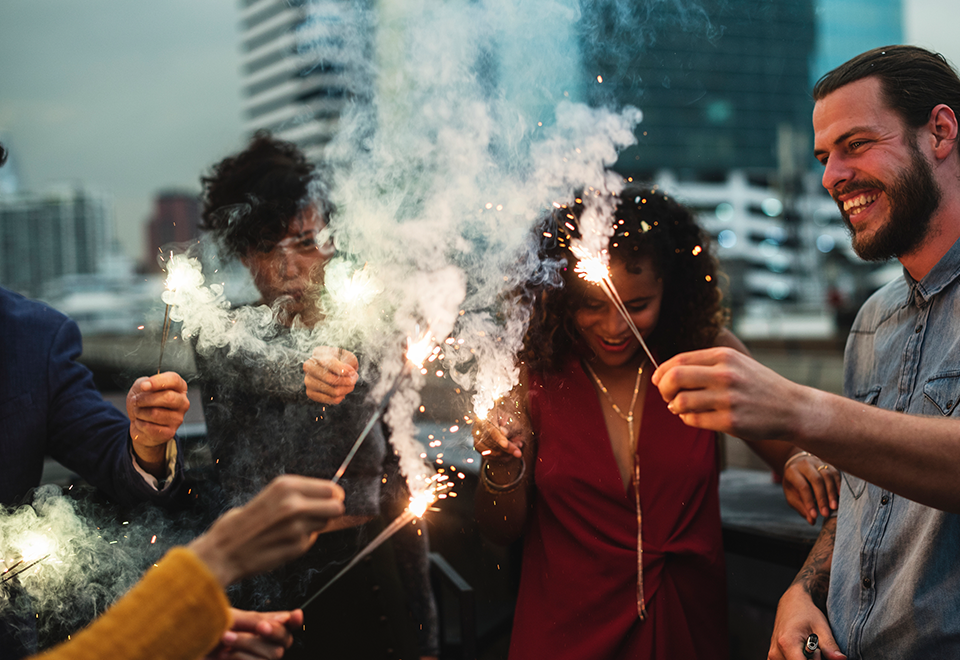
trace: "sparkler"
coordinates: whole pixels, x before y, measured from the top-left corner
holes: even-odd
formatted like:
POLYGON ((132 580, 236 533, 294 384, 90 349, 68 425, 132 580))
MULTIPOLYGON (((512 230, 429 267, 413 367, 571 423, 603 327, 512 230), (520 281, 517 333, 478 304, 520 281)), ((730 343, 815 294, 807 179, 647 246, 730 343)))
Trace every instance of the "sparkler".
POLYGON ((385 410, 390 400, 399 388, 405 378, 409 376, 414 367, 420 368, 425 360, 432 354, 439 352, 439 347, 435 347, 435 338, 428 329, 417 342, 411 344, 411 340, 408 336, 408 347, 405 353, 405 362, 390 388, 381 400, 380 403, 354 443, 346 457, 332 478, 332 483, 338 483, 362 443, 385 410))
MULTIPOLYGON (((170 260, 167 267, 167 276, 165 282, 165 290, 171 292, 175 292, 184 282, 187 276, 186 270, 187 264, 185 261, 176 259, 171 251, 170 260)), ((170 322, 170 313, 172 302, 166 302, 164 318, 161 334, 160 352, 158 362, 158 375, 161 371, 162 365, 162 361, 169 332, 170 322)))
POLYGON ((602 256, 597 254, 592 254, 578 245, 570 245, 571 252, 578 258, 578 262, 574 270, 586 281, 599 285, 604 292, 611 300, 637 339, 655 370, 659 366, 638 329, 637 328, 611 280, 608 266, 602 256))
POLYGON ((0 574, 0 584, 4 583, 14 578, 40 563, 46 559, 49 558, 50 554, 44 556, 30 562, 18 570, 14 570, 26 561, 22 559, 11 567, 0 574))
POLYGON ((323 593, 341 577, 404 526, 423 516, 429 507, 437 498, 439 493, 452 488, 446 475, 435 475, 429 482, 429 486, 416 495, 411 497, 411 501, 406 510, 351 559, 351 561, 346 565, 322 587, 301 605, 299 609, 304 609, 323 593))

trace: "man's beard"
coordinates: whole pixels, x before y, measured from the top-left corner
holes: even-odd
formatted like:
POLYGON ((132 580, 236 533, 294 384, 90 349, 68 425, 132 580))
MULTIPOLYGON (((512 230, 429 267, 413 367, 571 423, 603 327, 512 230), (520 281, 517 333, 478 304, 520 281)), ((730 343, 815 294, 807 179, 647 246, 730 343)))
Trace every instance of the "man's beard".
POLYGON ((920 246, 930 232, 932 216, 939 206, 941 198, 941 191, 935 180, 930 165, 914 144, 910 145, 912 157, 909 166, 905 168, 895 182, 889 187, 876 180, 865 180, 857 183, 855 187, 843 191, 842 195, 857 190, 879 189, 886 195, 889 207, 889 215, 885 223, 876 230, 872 237, 868 238, 858 235, 849 219, 849 214, 843 210, 843 202, 838 202, 844 222, 851 235, 853 249, 861 259, 868 261, 883 261, 910 253, 920 246))

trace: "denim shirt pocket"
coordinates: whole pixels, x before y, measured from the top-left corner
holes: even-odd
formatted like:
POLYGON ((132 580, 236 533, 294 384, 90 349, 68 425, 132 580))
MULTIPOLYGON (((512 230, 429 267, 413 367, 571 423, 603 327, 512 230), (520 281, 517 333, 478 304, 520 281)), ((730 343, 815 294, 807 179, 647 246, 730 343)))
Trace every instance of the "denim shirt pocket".
MULTIPOLYGON (((843 471, 842 477, 845 484, 854 499, 858 499, 864 492, 867 482, 843 471)), ((880 386, 875 386, 863 392, 858 392, 854 394, 853 399, 871 406, 875 406, 881 391, 880 386)))
POLYGON ((935 416, 949 416, 960 403, 960 371, 952 371, 939 374, 927 381, 922 388, 924 397, 921 414, 935 416))

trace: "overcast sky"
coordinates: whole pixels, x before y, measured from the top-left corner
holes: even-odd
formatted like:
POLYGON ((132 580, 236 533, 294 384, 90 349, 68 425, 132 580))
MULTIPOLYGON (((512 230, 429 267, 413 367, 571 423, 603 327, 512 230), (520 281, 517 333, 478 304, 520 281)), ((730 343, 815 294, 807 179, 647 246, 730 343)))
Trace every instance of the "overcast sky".
MULTIPOLYGON (((35 190, 55 181, 76 180, 111 193, 115 198, 119 239, 128 253, 139 258, 143 251, 143 222, 149 217, 155 192, 168 188, 198 189, 198 176, 213 162, 241 146, 238 14, 237 0, 161 0, 153 2, 122 0, 0 0, 0 132, 11 148, 25 189, 35 190)), ((955 0, 905 0, 905 41, 940 51, 955 64, 960 64, 960 40, 955 36, 960 22, 960 4, 955 0)))

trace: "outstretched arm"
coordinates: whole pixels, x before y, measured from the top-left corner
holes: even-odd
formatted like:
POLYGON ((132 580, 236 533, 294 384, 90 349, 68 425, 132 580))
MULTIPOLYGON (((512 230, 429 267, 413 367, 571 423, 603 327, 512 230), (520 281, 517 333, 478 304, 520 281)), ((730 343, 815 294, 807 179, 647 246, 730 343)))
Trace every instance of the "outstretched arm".
MULTIPOLYGON (((809 452, 803 452, 791 443, 779 441, 759 440, 749 443, 750 448, 767 463, 773 471, 781 477, 785 497, 788 503, 793 508, 811 524, 815 524, 819 513, 826 518, 832 511, 837 509, 839 498, 840 476, 838 471, 809 452)), ((729 331, 725 329, 718 334, 716 345, 728 347, 748 356, 749 352, 745 345, 729 331)))
POLYGON ((305 552, 330 518, 343 514, 343 490, 332 482, 287 474, 274 480, 250 502, 221 516, 207 531, 184 548, 174 548, 135 585, 133 589, 88 628, 40 657, 44 660, 74 660, 78 658, 123 658, 127 660, 191 660, 210 652, 223 638, 232 614, 237 617, 233 634, 227 634, 226 641, 236 644, 250 629, 268 644, 247 644, 256 653, 266 650, 276 658, 286 645, 288 634, 278 628, 301 622, 299 612, 279 613, 268 622, 262 614, 230 612, 223 588, 232 582, 272 568, 305 552))
POLYGON ((728 348, 714 348, 680 354, 661 365, 652 378, 671 411, 692 426, 726 432, 749 441, 765 439, 785 440, 818 456, 835 467, 919 503, 960 514, 960 490, 956 484, 956 476, 960 471, 960 424, 955 420, 915 416, 881 409, 791 382, 748 357, 728 348))

